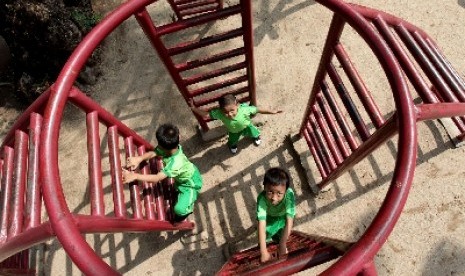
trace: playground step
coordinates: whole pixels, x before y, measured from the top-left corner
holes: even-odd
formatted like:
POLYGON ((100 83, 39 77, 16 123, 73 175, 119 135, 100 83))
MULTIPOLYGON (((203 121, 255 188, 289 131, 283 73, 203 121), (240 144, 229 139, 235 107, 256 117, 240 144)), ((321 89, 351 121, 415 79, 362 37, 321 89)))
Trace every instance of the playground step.
POLYGON ((341 241, 319 236, 311 235, 296 231, 292 231, 287 243, 288 254, 280 259, 277 255, 278 245, 274 243, 268 245, 268 250, 272 256, 272 260, 266 263, 260 263, 260 251, 258 246, 235 253, 221 269, 216 275, 218 276, 235 275, 289 275, 318 265, 334 259, 340 256, 349 249, 352 244, 348 242, 341 241))

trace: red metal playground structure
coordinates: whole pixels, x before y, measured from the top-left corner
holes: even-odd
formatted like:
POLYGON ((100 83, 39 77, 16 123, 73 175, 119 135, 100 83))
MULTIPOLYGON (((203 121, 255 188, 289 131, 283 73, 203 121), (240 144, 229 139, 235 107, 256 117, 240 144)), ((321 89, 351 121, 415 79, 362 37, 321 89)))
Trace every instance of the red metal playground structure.
MULTIPOLYGON (((3 141, 0 155, 1 175, 0 270, 6 273, 34 274, 34 269, 28 266, 28 248, 56 237, 74 263, 85 275, 119 275, 88 244, 81 234, 185 230, 193 229, 194 223, 189 221, 176 225, 171 223, 172 182, 142 184, 130 186, 129 205, 124 197, 121 176, 120 138, 124 140, 125 156, 139 155, 153 148, 149 143, 88 97, 73 85, 85 62, 102 40, 124 21, 134 16, 157 52, 186 101, 193 99, 196 106, 212 107, 222 93, 235 93, 241 101, 256 102, 254 74, 251 1, 241 0, 238 4, 226 6, 220 1, 169 0, 177 19, 169 24, 157 26, 145 8, 154 0, 132 0, 125 3, 105 18, 78 46, 49 90, 30 106, 14 125, 3 141), (90 214, 75 214, 70 211, 63 191, 58 164, 58 139, 64 106, 69 102, 86 114, 89 188, 90 192, 90 214), (234 17, 241 17, 238 28, 194 41, 183 42, 167 47, 162 38, 178 34, 188 28, 234 17), (113 215, 106 215, 103 197, 101 143, 108 145, 113 203, 113 215), (240 39, 244 45, 212 54, 176 62, 174 56, 214 45, 232 39, 240 39), (108 141, 101 142, 99 129, 106 126, 108 141), (199 86, 203 81, 220 78, 217 83, 199 86), (199 67, 210 69, 205 73, 195 73, 199 67), (48 220, 42 222, 41 213, 46 212, 48 220), (221 77, 236 72, 233 78, 221 77), (222 66, 226 60, 230 65, 222 66)), ((328 184, 391 138, 394 134, 398 134, 398 149, 392 180, 384 201, 372 223, 358 241, 353 244, 345 245, 331 239, 294 232, 290 240, 288 257, 260 266, 256 249, 239 252, 219 271, 219 275, 260 273, 287 275, 338 258, 323 274, 328 275, 351 275, 355 274, 376 275, 373 259, 390 234, 400 215, 408 195, 415 169, 417 149, 417 121, 451 117, 459 134, 456 139, 463 140, 465 129, 465 83, 443 55, 435 43, 425 32, 403 20, 380 11, 335 0, 316 0, 334 13, 314 83, 300 129, 300 138, 305 140, 321 175, 320 188, 328 184), (395 103, 395 110, 389 117, 382 114, 340 40, 344 27, 351 28, 364 40, 378 60, 390 85, 395 103), (414 103, 412 93, 416 92, 422 103, 414 103), (359 110, 353 100, 357 96, 363 107, 359 110), (362 112, 369 115, 370 123, 363 120, 362 112), (348 79, 353 89, 353 94, 344 81, 348 79), (337 60, 342 68, 334 67, 337 60)), ((145 174, 160 169, 161 164, 155 162, 141 169, 145 174)), ((208 130, 208 121, 197 118, 204 131, 208 130)))

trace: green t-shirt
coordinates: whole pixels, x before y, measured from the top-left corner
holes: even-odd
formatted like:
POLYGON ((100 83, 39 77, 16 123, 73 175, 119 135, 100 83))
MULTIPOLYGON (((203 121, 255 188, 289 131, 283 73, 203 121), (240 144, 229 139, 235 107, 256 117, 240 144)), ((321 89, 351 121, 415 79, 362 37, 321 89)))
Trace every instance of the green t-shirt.
POLYGON ((188 186, 197 186, 199 185, 192 180, 195 172, 199 170, 197 168, 192 162, 191 163, 183 152, 181 145, 179 145, 178 149, 174 155, 168 156, 166 154, 163 150, 158 147, 155 150, 156 155, 162 157, 164 168, 161 170, 167 177, 174 178, 176 185, 185 184, 188 186))
POLYGON ((251 116, 257 113, 257 107, 243 103, 238 106, 237 115, 232 119, 228 118, 219 107, 211 110, 209 114, 212 119, 216 119, 221 120, 226 127, 228 132, 235 133, 239 133, 252 123, 251 116))
POLYGON ((266 198, 266 192, 262 191, 257 198, 257 220, 266 220, 268 216, 277 217, 281 217, 286 218, 284 217, 295 218, 295 196, 293 190, 289 187, 286 192, 282 201, 277 205, 272 205, 266 198))

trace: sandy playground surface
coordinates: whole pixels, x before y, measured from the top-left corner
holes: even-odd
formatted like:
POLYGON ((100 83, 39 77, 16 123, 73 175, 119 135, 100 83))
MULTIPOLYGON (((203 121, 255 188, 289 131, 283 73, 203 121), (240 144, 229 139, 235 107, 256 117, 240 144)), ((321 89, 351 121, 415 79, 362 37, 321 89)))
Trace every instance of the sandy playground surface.
MULTIPOLYGON (((103 73, 98 84, 93 87, 92 97, 103 106, 149 141, 155 143, 155 130, 160 123, 175 122, 181 130, 182 144, 186 153, 199 168, 204 178, 204 186, 193 216, 197 226, 193 233, 163 232, 87 235, 88 242, 114 268, 126 275, 213 275, 225 262, 221 249, 224 244, 243 239, 255 231, 255 198, 260 191, 263 174, 269 167, 282 166, 290 170, 297 199, 295 230, 350 241, 357 241, 378 211, 392 177, 397 143, 397 136, 335 181, 317 195, 312 195, 309 185, 314 185, 320 178, 317 170, 311 171, 309 180, 298 172, 298 161, 285 137, 297 133, 327 33, 331 14, 326 8, 312 1, 290 0, 259 0, 253 2, 255 53, 258 105, 269 107, 279 107, 285 111, 279 115, 259 115, 254 119, 262 130, 263 144, 258 148, 245 138, 239 144, 239 153, 233 156, 226 150, 225 137, 209 143, 203 142, 197 132, 195 119, 134 19, 129 19, 107 39, 103 73)), ((375 258, 379 275, 465 275, 465 220, 464 216, 465 196, 462 191, 465 173, 460 165, 465 163, 464 148, 455 148, 439 122, 419 123, 418 162, 412 189, 403 213, 393 232, 375 258)), ((465 72, 464 45, 465 0, 381 1, 360 0, 353 2, 386 11, 405 19, 422 28, 435 40, 458 71, 465 72)), ((65 114, 60 139, 61 176, 70 208, 74 212, 88 213, 87 158, 83 114, 70 107, 65 114)), ((352 40, 348 31, 348 48, 383 113, 389 115, 393 107, 391 92, 376 75, 379 65, 365 60, 364 44, 358 38, 352 40)), ((38 262, 44 275, 81 275, 80 271, 72 263, 55 239, 38 248, 38 262)), ((161 1, 147 8, 153 17, 168 22, 171 14, 167 4, 161 1)), ((105 12, 116 6, 119 0, 94 2, 96 9, 105 12)), ((189 31, 192 38, 208 35, 209 27, 189 31)), ((300 275, 314 275, 326 268, 330 263, 300 273, 300 275)), ((109 183, 109 167, 104 167, 104 183, 109 183)), ((108 188, 106 194, 109 201, 111 196, 108 188)))

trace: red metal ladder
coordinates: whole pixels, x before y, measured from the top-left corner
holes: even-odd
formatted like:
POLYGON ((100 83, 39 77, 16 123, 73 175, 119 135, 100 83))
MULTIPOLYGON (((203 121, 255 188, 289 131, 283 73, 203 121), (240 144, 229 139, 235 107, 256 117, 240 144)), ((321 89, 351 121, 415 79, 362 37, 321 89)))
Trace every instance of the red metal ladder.
MULTIPOLYGON (((194 99, 194 105, 198 107, 204 107, 209 110, 217 106, 216 102, 223 95, 229 93, 235 94, 240 102, 249 101, 256 106, 253 52, 251 1, 242 0, 238 4, 187 19, 181 19, 175 22, 160 26, 156 26, 146 9, 139 11, 136 15, 138 22, 151 42, 185 100, 194 99), (213 34, 202 38, 189 41, 183 41, 182 32, 190 28, 234 19, 235 16, 240 16, 240 24, 233 29, 213 34), (178 44, 167 46, 164 41, 166 37, 176 35, 178 44), (230 42, 235 39, 241 39, 241 45, 230 42), (203 49, 208 53, 200 54, 198 49, 203 49)), ((204 131, 209 131, 208 119, 195 115, 204 131)))
POLYGON ((459 134, 455 138, 463 141, 465 134, 464 130, 465 114, 465 83, 429 36, 417 27, 399 18, 380 11, 335 0, 317 1, 334 12, 320 62, 300 130, 300 135, 306 142, 322 179, 317 185, 321 189, 367 156, 398 132, 398 151, 391 186, 377 215, 362 237, 339 260, 323 273, 323 275, 344 275, 362 272, 369 275, 375 275, 377 270, 372 266, 374 257, 391 232, 404 206, 412 181, 416 163, 417 135, 416 125, 418 121, 452 117, 459 134), (389 117, 385 119, 372 95, 367 88, 344 46, 341 36, 346 25, 353 28, 365 41, 371 49, 379 62, 391 87, 395 103, 395 112, 389 117), (407 85, 410 81, 423 103, 415 104, 407 85), (354 102, 356 96, 361 104, 358 108, 354 102), (337 68, 336 61, 341 69, 337 68))
MULTIPOLYGON (((124 139, 125 156, 142 155, 145 151, 154 149, 151 145, 75 87, 72 87, 68 101, 86 114, 88 169, 90 196, 90 213, 72 213, 68 210, 59 210, 45 203, 45 211, 50 218, 50 221, 42 221, 43 201, 47 189, 39 180, 39 140, 42 127, 42 119, 43 109, 50 95, 50 91, 43 94, 20 118, 7 135, 1 150, 2 169, 1 178, 1 197, 0 260, 4 260, 8 257, 35 244, 46 241, 56 235, 60 241, 60 235, 67 235, 59 231, 59 222, 53 221, 56 214, 65 213, 70 221, 66 228, 68 232, 72 226, 79 233, 100 233, 187 230, 193 229, 194 223, 187 220, 173 225, 173 202, 176 197, 172 179, 167 179, 161 183, 152 183, 144 182, 139 185, 129 185, 130 199, 124 197, 124 186, 121 179, 122 161, 127 158, 121 158, 119 140, 124 139), (113 201, 113 213, 105 214, 104 187, 102 180, 102 162, 110 163, 111 189, 113 201), (108 145, 109 157, 106 161, 101 156, 101 143, 108 145), (101 124, 107 128, 106 134, 108 138, 106 142, 101 140, 100 128, 101 124), (126 208, 128 200, 130 208, 126 208)), ((31 269, 24 264, 28 262, 28 254, 26 250, 6 260, 1 266, 4 272, 15 269, 16 273, 25 273, 31 269)), ((145 174, 158 172, 163 166, 160 159, 155 159, 141 167, 141 172, 145 174)), ((79 243, 75 240, 69 240, 70 243, 79 243)), ((62 204, 67 205, 62 197, 62 204)))
POLYGON ((221 10, 223 7, 223 0, 168 0, 168 2, 175 13, 178 20, 180 20, 188 18, 215 11, 221 10))

